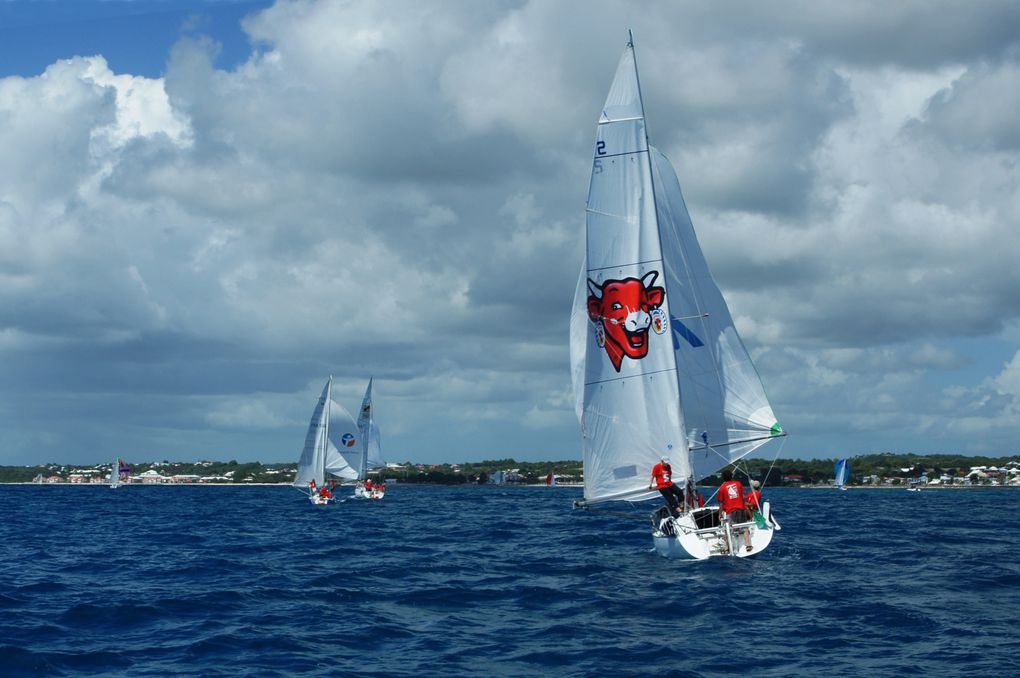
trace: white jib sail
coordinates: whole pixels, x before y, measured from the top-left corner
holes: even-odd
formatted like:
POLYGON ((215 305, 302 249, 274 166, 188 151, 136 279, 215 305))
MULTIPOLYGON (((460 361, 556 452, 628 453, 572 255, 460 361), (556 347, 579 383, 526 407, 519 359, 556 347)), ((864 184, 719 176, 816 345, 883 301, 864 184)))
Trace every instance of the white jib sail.
POLYGON ((782 432, 768 401, 760 378, 736 330, 726 303, 710 272, 694 231, 674 169, 666 157, 652 147, 651 153, 659 230, 665 265, 665 285, 673 313, 668 319, 678 372, 679 385, 695 480, 700 480, 746 455, 782 432))
POLYGON ((665 270, 660 246, 642 103, 632 45, 627 45, 599 120, 586 216, 586 259, 575 297, 571 327, 571 353, 583 440, 585 499, 590 503, 615 499, 637 500, 659 495, 648 489, 651 469, 661 456, 670 456, 675 481, 691 474, 687 459, 687 438, 680 408, 675 358, 668 323, 671 305, 665 285, 665 270))

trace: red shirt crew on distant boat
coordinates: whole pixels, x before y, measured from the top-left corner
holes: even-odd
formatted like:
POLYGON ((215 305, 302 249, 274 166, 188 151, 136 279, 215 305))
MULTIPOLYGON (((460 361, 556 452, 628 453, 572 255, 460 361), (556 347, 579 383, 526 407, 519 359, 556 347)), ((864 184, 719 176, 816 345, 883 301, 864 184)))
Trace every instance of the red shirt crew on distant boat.
POLYGON ((372 479, 366 479, 364 485, 365 490, 370 492, 373 488, 373 484, 371 480, 372 479))

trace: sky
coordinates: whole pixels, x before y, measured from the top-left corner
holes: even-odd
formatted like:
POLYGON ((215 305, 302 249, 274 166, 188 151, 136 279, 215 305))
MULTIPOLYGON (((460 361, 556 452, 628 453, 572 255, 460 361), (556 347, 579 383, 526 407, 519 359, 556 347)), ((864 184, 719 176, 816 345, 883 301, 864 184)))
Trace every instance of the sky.
POLYGON ((331 374, 336 401, 355 412, 370 377, 386 460, 424 462, 581 459, 581 443, 570 384, 567 325, 584 242, 584 210, 598 116, 631 28, 634 34, 650 141, 673 160, 703 249, 788 436, 777 453, 784 458, 831 458, 885 451, 1009 455, 1020 447, 1020 9, 1015 1, 697 2, 528 1, 14 2, 0 7, 0 464, 209 459, 274 462, 297 460, 314 403, 331 374))

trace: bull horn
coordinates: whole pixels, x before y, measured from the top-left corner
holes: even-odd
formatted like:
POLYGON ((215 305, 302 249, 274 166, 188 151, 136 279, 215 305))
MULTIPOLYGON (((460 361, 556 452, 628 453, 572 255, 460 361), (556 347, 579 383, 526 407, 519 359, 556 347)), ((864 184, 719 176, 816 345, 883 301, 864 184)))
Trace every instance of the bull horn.
POLYGON ((597 283, 590 278, 587 280, 587 284, 590 294, 598 299, 601 299, 603 294, 602 286, 597 283))
POLYGON ((646 274, 641 279, 643 286, 647 289, 651 287, 655 281, 658 275, 658 271, 653 270, 646 274))

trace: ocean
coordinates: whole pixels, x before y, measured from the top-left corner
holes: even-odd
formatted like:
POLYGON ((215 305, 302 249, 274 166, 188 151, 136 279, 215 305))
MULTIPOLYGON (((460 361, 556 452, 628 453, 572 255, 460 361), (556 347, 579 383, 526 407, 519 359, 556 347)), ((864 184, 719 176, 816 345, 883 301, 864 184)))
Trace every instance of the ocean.
POLYGON ((0 494, 0 676, 642 676, 900 676, 1020 675, 1020 564, 1020 491, 1007 488, 937 491, 764 489, 782 526, 770 548, 755 558, 686 562, 663 559, 653 553, 647 517, 656 504, 610 506, 604 513, 571 509, 582 490, 572 487, 431 487, 391 485, 383 502, 351 501, 316 508, 290 487, 130 486, 126 487, 5 485, 0 494))

